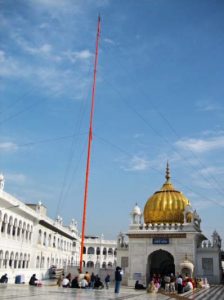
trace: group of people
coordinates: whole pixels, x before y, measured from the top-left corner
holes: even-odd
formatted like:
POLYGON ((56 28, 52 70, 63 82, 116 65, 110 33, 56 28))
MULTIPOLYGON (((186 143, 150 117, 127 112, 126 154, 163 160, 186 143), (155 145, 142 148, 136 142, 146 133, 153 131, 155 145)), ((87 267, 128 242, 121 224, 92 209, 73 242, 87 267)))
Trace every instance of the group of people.
MULTIPOLYGON (((80 288, 85 289, 89 288, 96 289, 103 289, 105 285, 108 290, 110 285, 111 279, 109 274, 106 275, 104 279, 104 284, 101 280, 99 276, 93 273, 90 275, 87 271, 85 274, 81 274, 81 273, 73 278, 70 272, 66 277, 60 276, 57 281, 57 285, 60 287, 69 288, 80 288)), ((120 267, 116 267, 115 274, 115 289, 114 291, 117 295, 120 291, 120 288, 122 280, 123 271, 120 267)))
POLYGON ((208 287, 207 280, 206 282, 207 286, 203 283, 202 279, 198 279, 189 277, 187 273, 185 276, 179 275, 175 276, 171 273, 170 275, 161 276, 160 274, 153 274, 152 278, 148 286, 147 291, 147 292, 152 293, 153 293, 157 292, 160 288, 164 290, 165 292, 182 294, 183 293, 193 290, 195 288, 208 287))
MULTIPOLYGON (((71 273, 64 277, 62 276, 58 278, 57 283, 58 286, 61 286, 65 288, 80 288, 84 289, 89 288, 98 289, 102 289, 104 288, 104 284, 101 280, 99 276, 92 273, 91 275, 87 272, 84 274, 79 274, 77 277, 76 275, 73 279, 71 273)), ((110 276, 111 275, 107 274, 104 280, 106 288, 108 289, 110 284, 110 276)))

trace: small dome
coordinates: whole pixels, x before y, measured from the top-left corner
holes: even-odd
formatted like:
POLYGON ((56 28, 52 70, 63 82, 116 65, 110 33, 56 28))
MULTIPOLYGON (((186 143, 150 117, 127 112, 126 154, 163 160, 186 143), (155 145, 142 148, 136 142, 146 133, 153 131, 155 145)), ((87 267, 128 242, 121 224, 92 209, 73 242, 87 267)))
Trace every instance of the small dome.
POLYGON ((151 223, 184 223, 184 211, 186 206, 190 204, 189 200, 179 191, 176 190, 170 181, 170 175, 169 166, 167 162, 166 177, 166 181, 160 190, 154 193, 148 200, 145 205, 144 210, 144 221, 146 224, 151 223))
POLYGON ((141 210, 139 206, 137 204, 136 202, 136 204, 132 211, 132 215, 141 215, 141 210))

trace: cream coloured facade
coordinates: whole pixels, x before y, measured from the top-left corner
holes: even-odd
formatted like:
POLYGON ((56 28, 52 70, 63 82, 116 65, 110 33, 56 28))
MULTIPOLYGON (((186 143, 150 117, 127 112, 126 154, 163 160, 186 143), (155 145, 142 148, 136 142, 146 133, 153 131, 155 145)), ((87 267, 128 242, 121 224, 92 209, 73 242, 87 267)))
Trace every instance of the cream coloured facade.
POLYGON ((211 242, 204 236, 201 229, 201 220, 198 214, 192 207, 188 199, 180 192, 175 189, 170 181, 169 166, 167 166, 166 181, 160 190, 154 193, 145 204, 144 213, 140 209, 137 204, 131 213, 131 223, 128 230, 126 240, 124 234, 120 234, 118 238, 118 253, 117 264, 124 268, 125 274, 125 279, 128 285, 133 286, 136 280, 139 279, 145 283, 149 282, 151 276, 156 273, 161 275, 172 274, 188 274, 188 276, 201 277, 206 277, 210 283, 220 283, 222 274, 221 261, 221 241, 220 237, 216 231, 214 231, 211 242))
POLYGON ((90 236, 85 238, 85 244, 83 258, 83 266, 87 268, 94 268, 98 269, 101 268, 105 269, 112 268, 116 266, 117 252, 117 244, 116 240, 105 240, 103 234, 102 234, 100 238, 98 237, 90 237, 90 236))
MULTIPOLYGON (((7 273, 9 278, 9 282, 14 283, 16 275, 21 275, 26 283, 34 272, 39 279, 48 278, 49 274, 49 268, 53 265, 60 269, 67 269, 73 267, 79 267, 80 255, 80 235, 75 220, 71 220, 70 225, 68 226, 63 225, 63 219, 58 216, 55 221, 47 216, 47 209, 41 202, 37 204, 26 204, 4 191, 4 177, 0 174, 0 276, 7 273)), ((89 257, 94 263, 94 267, 97 267, 97 263, 100 262, 100 267, 113 265, 116 260, 116 241, 109 241, 102 238, 93 240, 88 238, 85 241, 85 248, 87 252, 91 252, 91 247, 95 248, 95 254, 84 255, 83 265, 89 262, 89 257), (96 249, 100 249, 100 254, 96 254, 98 250, 96 249)))

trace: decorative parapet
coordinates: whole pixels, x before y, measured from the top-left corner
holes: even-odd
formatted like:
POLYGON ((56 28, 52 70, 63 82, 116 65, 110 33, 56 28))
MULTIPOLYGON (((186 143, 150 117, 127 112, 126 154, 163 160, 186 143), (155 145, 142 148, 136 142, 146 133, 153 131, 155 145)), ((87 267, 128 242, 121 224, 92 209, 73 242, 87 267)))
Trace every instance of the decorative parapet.
POLYGON ((201 232, 201 231, 195 224, 191 223, 151 223, 147 224, 140 224, 130 225, 129 230, 130 231, 145 231, 162 232, 179 231, 177 232, 183 231, 190 232, 194 231, 201 232))
POLYGON ((154 223, 151 223, 147 224, 143 224, 139 226, 138 227, 139 230, 148 230, 157 231, 161 231, 168 230, 166 231, 173 230, 183 230, 184 226, 183 224, 179 223, 159 223, 161 224, 154 223))
POLYGON ((120 249, 128 249, 128 243, 126 239, 126 235, 124 233, 120 232, 119 236, 118 234, 117 244, 117 248, 120 249))

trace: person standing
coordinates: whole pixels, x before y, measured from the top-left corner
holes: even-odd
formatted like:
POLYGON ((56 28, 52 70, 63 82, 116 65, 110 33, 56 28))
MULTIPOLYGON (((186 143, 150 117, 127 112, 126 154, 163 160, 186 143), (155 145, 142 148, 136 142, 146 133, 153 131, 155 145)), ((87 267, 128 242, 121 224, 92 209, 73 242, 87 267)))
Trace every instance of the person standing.
POLYGON ((122 269, 120 267, 116 267, 115 276, 115 293, 119 293, 120 289, 120 287, 122 279, 122 269))
POLYGON ((110 276, 108 273, 106 277, 105 276, 105 281, 106 289, 109 289, 110 281, 110 276))

